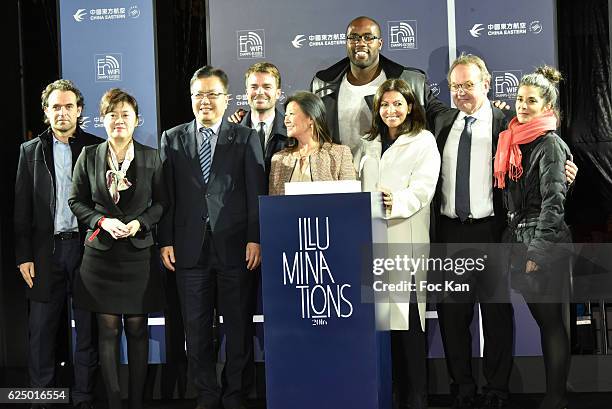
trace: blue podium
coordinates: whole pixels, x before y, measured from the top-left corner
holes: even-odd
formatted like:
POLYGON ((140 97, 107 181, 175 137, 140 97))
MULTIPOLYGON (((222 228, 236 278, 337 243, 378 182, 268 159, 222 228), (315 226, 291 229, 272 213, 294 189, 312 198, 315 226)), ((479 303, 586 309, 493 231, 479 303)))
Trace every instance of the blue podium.
POLYGON ((389 331, 377 331, 374 302, 362 302, 362 289, 366 294, 371 285, 372 243, 381 241, 384 228, 381 222, 380 194, 360 193, 260 197, 260 216, 262 257, 262 278, 267 401, 267 409, 391 409, 391 381, 389 331))

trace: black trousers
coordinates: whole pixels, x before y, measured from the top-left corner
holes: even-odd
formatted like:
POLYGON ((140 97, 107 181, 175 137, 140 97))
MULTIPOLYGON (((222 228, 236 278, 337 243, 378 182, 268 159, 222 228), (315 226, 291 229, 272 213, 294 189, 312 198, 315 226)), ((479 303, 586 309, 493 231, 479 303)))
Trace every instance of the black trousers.
MULTIPOLYGON (((52 268, 51 298, 48 303, 30 300, 29 325, 29 339, 28 364, 31 387, 54 387, 55 375, 55 340, 67 295, 71 296, 74 279, 80 265, 82 244, 79 239, 61 240, 56 237, 52 268)), ((93 400, 94 378, 97 367, 98 357, 95 345, 94 319, 93 313, 76 308, 72 310, 75 323, 76 337, 76 344, 74 350, 74 368, 75 382, 72 391, 73 404, 93 400)), ((33 285, 37 285, 35 276, 33 285)))
POLYGON ((184 269, 177 269, 177 284, 186 334, 189 377, 193 382, 198 394, 198 403, 211 408, 217 408, 221 400, 225 409, 233 409, 243 405, 246 393, 245 387, 251 377, 248 373, 253 354, 251 301, 253 289, 253 272, 247 270, 244 259, 235 260, 235 265, 226 265, 219 258, 213 244, 211 232, 207 231, 200 259, 194 268, 184 269), (215 307, 223 318, 222 328, 225 335, 226 360, 222 375, 222 385, 218 386, 216 371, 217 358, 213 341, 213 327, 215 307))
POLYGON ((427 360, 426 333, 422 332, 417 303, 412 303, 409 310, 409 330, 391 330, 393 388, 399 408, 426 409, 427 405, 427 360))
MULTIPOLYGON (((472 337, 470 331, 470 326, 473 319, 475 301, 490 300, 491 293, 508 292, 507 277, 500 257, 489 257, 486 269, 470 277, 470 293, 457 293, 437 304, 438 317, 446 358, 447 368, 452 381, 451 392, 462 398, 473 397, 477 391, 477 386, 472 373, 472 337)), ((509 378, 512 366, 513 324, 513 310, 510 302, 480 302, 484 338, 483 371, 487 383, 483 388, 483 393, 492 393, 507 399, 509 378)), ((496 243, 498 239, 495 232, 495 224, 493 218, 473 224, 463 224, 456 219, 451 219, 441 216, 439 226, 439 241, 445 243, 496 243)), ((493 300, 498 301, 505 298, 497 296, 493 300)))

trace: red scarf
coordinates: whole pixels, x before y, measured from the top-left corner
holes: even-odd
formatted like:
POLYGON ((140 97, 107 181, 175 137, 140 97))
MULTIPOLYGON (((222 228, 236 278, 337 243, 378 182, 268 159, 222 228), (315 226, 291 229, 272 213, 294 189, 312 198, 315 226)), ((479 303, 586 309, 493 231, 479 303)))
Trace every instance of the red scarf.
POLYGON ((529 143, 550 131, 556 130, 557 126, 557 118, 553 112, 549 111, 537 117, 526 123, 522 124, 518 122, 517 117, 514 117, 508 125, 508 129, 500 133, 498 141, 496 154, 494 160, 494 172, 495 186, 503 189, 505 186, 505 176, 509 171, 509 177, 515 181, 521 177, 523 172, 522 163, 522 154, 519 145, 529 143))

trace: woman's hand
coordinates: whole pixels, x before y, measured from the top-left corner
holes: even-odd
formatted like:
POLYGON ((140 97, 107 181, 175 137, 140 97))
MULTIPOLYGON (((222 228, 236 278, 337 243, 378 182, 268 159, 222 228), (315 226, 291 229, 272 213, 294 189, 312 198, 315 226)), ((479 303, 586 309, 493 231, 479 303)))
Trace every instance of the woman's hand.
POLYGON ((137 220, 131 220, 126 226, 127 229, 128 227, 129 233, 124 237, 133 237, 140 229, 140 222, 137 220))
POLYGON ((526 264, 526 273, 530 273, 533 272, 538 271, 539 267, 534 261, 530 260, 528 260, 526 264))
POLYGON ((574 158, 570 158, 572 159, 566 161, 565 166, 565 171, 567 183, 571 185, 574 181, 576 177, 578 171, 578 167, 577 166, 572 160, 574 158))
POLYGON ((103 229, 109 233, 114 239, 118 239, 122 238, 127 237, 130 231, 128 227, 124 223, 117 219, 111 218, 104 218, 100 226, 103 229))
POLYGON ((393 193, 389 190, 382 188, 379 187, 379 191, 381 191, 383 195, 383 203, 387 214, 390 214, 391 212, 392 207, 393 203, 393 193))

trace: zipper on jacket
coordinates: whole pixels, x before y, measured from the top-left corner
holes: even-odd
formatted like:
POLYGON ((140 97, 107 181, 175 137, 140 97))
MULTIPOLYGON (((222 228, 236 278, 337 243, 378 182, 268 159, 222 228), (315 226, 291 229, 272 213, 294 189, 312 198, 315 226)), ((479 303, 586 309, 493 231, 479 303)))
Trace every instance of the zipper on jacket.
MULTIPOLYGON (((44 147, 44 144, 42 149, 43 157, 43 161, 46 169, 49 175, 51 181, 52 193, 53 193, 52 198, 51 204, 52 210, 52 215, 53 231, 55 228, 55 221, 56 201, 56 197, 54 181, 53 177, 49 168, 44 147)), ((53 240, 53 249, 52 254, 56 253, 55 252, 55 240, 53 240)), ((45 143, 42 140, 41 138, 41 143, 45 143)))

